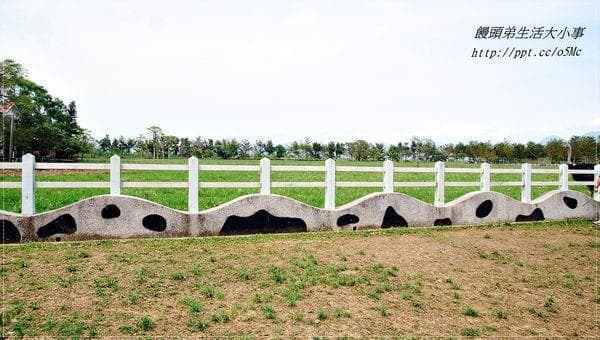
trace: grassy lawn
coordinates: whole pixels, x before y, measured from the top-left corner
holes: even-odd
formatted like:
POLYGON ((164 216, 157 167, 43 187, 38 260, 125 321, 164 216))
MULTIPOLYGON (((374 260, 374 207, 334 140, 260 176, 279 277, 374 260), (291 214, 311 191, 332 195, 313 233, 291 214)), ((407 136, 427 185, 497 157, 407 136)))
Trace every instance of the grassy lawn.
MULTIPOLYGON (((55 209, 91 196, 108 193, 108 189, 47 189, 36 189, 36 211, 40 212, 55 209)), ((187 189, 132 188, 121 191, 125 194, 144 198, 176 209, 187 210, 187 189)), ((109 181, 109 175, 107 171, 36 171, 36 181, 109 181)), ((213 207, 245 194, 258 193, 259 188, 223 189, 201 188, 199 194, 200 210, 213 207)), ((176 182, 187 181, 187 171, 122 171, 122 181, 172 181, 176 182)), ((317 207, 324 207, 324 188, 273 188, 272 193, 283 195, 317 207)), ((259 172, 201 171, 198 180, 206 182, 259 182, 259 172)), ((272 172, 271 181, 324 181, 325 172, 272 172)), ((381 191, 381 188, 336 188, 336 205, 343 205, 370 193, 381 191)), ((20 212, 20 189, 4 189, 1 194, 0 209, 15 212, 20 212)), ((370 172, 338 172, 335 177, 339 181, 365 181, 382 182, 382 174, 370 172)), ((395 191, 404 193, 433 204, 434 189, 430 187, 416 188, 399 188, 395 191)), ((426 173, 396 173, 394 181, 434 181, 434 175, 426 173)), ((471 191, 478 190, 478 186, 472 187, 446 187, 446 202, 471 191)), ((251 164, 258 165, 259 160, 211 160, 201 159, 200 164, 251 164)), ((446 173, 446 181, 479 181, 479 174, 466 174, 446 173)), ((186 163, 184 158, 163 160, 125 159, 122 163, 186 163)), ((290 161, 274 160, 272 165, 323 165, 323 161, 290 161)), ((520 187, 496 187, 492 189, 505 194, 520 200, 520 187)), ((491 181, 520 181, 520 174, 492 174, 491 181)), ((532 181, 558 181, 558 174, 534 174, 532 181)), ((7 171, 0 175, 0 181, 20 181, 20 173, 7 171)), ((374 166, 381 166, 382 162, 362 162, 338 161, 337 165, 374 166)), ((535 198, 550 190, 556 189, 557 185, 532 188, 532 197, 535 198)), ((478 165, 459 163, 447 163, 446 167, 478 167, 478 165)), ((405 162, 396 166, 417 166, 417 163, 405 162)), ((572 188, 587 193, 586 187, 578 186, 572 188)), ((433 167, 431 163, 420 162, 418 166, 433 167)), ((105 162, 108 160, 89 160, 97 162, 105 162)))
POLYGON ((248 336, 265 337, 349 336, 358 337, 389 336, 596 336, 600 331, 597 313, 600 301, 598 285, 598 231, 588 222, 571 221, 469 228, 410 228, 338 233, 329 232, 296 234, 172 239, 107 240, 66 243, 32 243, 2 247, 0 275, 3 283, 2 336, 53 336, 76 337, 99 336, 248 336))

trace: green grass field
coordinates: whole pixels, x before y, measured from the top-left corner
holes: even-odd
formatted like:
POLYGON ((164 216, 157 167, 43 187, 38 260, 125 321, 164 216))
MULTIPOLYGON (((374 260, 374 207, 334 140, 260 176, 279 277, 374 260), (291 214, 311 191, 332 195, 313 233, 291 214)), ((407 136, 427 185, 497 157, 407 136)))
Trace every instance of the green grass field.
MULTIPOLYGON (((55 209, 91 196, 108 193, 108 189, 83 188, 79 189, 57 189, 37 188, 36 193, 36 211, 41 212, 55 209)), ((122 193, 143 198, 177 209, 183 210, 187 209, 187 189, 141 188, 123 189, 122 193)), ((201 210, 213 207, 246 194, 258 193, 258 188, 223 189, 201 188, 199 194, 199 206, 201 210)), ((70 172, 36 171, 36 181, 109 181, 109 175, 107 171, 70 172)), ((123 171, 121 175, 122 181, 171 181, 176 182, 187 181, 187 171, 123 171)), ((324 207, 324 188, 273 188, 272 193, 287 196, 313 206, 324 207)), ((259 182, 259 172, 201 171, 199 176, 201 182, 259 182)), ((270 179, 274 182, 283 181, 324 181, 325 172, 273 172, 270 179)), ((381 188, 336 188, 336 206, 343 205, 370 193, 381 191, 381 188)), ((4 189, 1 196, 0 209, 7 211, 20 212, 20 189, 4 189)), ((370 172, 337 172, 336 177, 337 181, 364 181, 373 182, 382 181, 382 174, 370 172)), ((434 191, 433 187, 407 188, 397 187, 396 191, 409 195, 429 203, 433 202, 434 191)), ((434 181, 434 175, 427 173, 396 173, 394 181, 434 181)), ((478 185, 471 187, 446 187, 446 201, 448 202, 466 193, 478 190, 478 185)), ((199 164, 234 164, 259 165, 259 160, 224 160, 200 159, 199 164)), ((446 181, 469 181, 478 182, 479 174, 466 174, 446 173, 446 181)), ((121 163, 187 163, 185 158, 161 160, 135 159, 124 159, 121 163)), ((323 165, 324 161, 294 161, 274 160, 271 165, 323 165)), ((520 187, 493 187, 492 190, 500 192, 516 199, 520 199, 520 187)), ((492 174, 491 181, 520 181, 520 174, 492 174)), ((532 181, 548 181, 557 182, 558 174, 533 174, 532 181)), ((381 166, 382 162, 365 162, 337 161, 337 165, 370 166, 381 166)), ((0 175, 0 181, 20 181, 20 173, 6 172, 0 175)), ((532 198, 537 197, 548 191, 555 189, 556 185, 532 188, 532 198)), ((401 162, 394 166, 408 166, 433 167, 432 163, 401 162)), ((448 162, 445 167, 479 167, 479 165, 448 162)), ((587 193, 587 189, 581 185, 571 188, 587 193)), ((94 159, 85 161, 107 163, 108 159, 94 159)), ((492 168, 506 168, 511 166, 493 165, 492 168)))

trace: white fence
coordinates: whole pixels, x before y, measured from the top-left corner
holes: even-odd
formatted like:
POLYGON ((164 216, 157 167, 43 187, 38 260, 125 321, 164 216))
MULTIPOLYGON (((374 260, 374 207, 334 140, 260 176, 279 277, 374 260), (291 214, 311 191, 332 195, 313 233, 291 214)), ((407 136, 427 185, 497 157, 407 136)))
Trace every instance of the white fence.
POLYGON ((122 164, 119 156, 115 155, 110 158, 110 163, 36 163, 34 155, 28 154, 22 157, 22 163, 0 163, 0 169, 22 169, 22 182, 0 182, 0 188, 14 188, 22 190, 22 214, 33 215, 35 211, 35 188, 110 188, 110 195, 121 195, 121 188, 188 188, 188 212, 198 212, 198 188, 260 188, 260 194, 270 194, 271 188, 310 187, 325 188, 325 209, 335 210, 335 187, 381 187, 385 193, 394 192, 394 187, 435 187, 434 206, 441 206, 445 205, 445 187, 470 187, 479 186, 481 191, 490 191, 492 186, 521 186, 521 201, 528 203, 531 199, 531 186, 552 186, 557 185, 559 190, 567 190, 572 185, 593 185, 593 181, 569 181, 569 174, 594 174, 594 182, 600 174, 600 165, 596 165, 593 170, 569 170, 566 164, 562 164, 556 169, 532 169, 531 164, 523 163, 521 169, 493 168, 487 163, 481 164, 481 168, 445 168, 444 162, 436 162, 434 167, 394 167, 393 161, 385 160, 382 167, 364 166, 336 166, 334 160, 328 158, 323 166, 299 166, 271 165, 269 159, 262 158, 259 165, 199 165, 196 157, 190 157, 187 164, 122 164), (35 182, 35 170, 52 170, 110 170, 110 182, 35 182), (188 182, 121 182, 121 170, 157 170, 188 171, 188 182), (260 171, 260 182, 198 182, 198 171, 260 171), (270 178, 273 171, 298 171, 325 172, 325 180, 321 182, 271 182, 270 178), (381 172, 384 179, 380 182, 336 182, 336 172, 381 172), (434 173, 436 179, 432 182, 394 182, 394 173, 434 173), (445 173, 467 173, 480 174, 480 180, 468 182, 445 182, 445 173), (521 181, 509 182, 491 182, 491 174, 521 174, 521 181), (558 174, 558 181, 532 181, 532 174, 558 174))

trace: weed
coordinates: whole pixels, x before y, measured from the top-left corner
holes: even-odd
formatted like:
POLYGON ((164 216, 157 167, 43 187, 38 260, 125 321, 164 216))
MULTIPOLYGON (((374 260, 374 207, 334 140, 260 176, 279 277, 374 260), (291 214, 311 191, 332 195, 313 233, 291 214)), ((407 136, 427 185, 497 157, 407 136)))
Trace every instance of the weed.
POLYGON ((128 334, 128 335, 133 333, 133 327, 129 324, 125 324, 127 325, 123 325, 118 328, 119 332, 123 334, 128 334))
POLYGON ((478 329, 470 328, 463 328, 460 333, 462 337, 463 336, 468 336, 470 337, 479 336, 480 334, 478 329))
POLYGON ((463 314, 468 316, 477 317, 479 316, 479 313, 473 308, 469 306, 468 306, 463 309, 463 314))
POLYGON ((544 320, 547 320, 547 316, 545 314, 540 311, 539 311, 533 307, 528 307, 528 309, 527 310, 532 314, 544 320))
POLYGON ((211 261, 209 262, 215 263, 217 260, 216 256, 212 255, 211 255, 209 259, 211 261))
POLYGON ((176 281, 183 281, 185 278, 185 276, 183 272, 181 272, 177 271, 170 274, 170 276, 171 280, 176 281))
POLYGON ((338 317, 342 317, 349 318, 351 317, 351 313, 349 311, 342 308, 335 308, 334 313, 335 316, 338 317))
POLYGON ((197 264, 196 264, 192 267, 191 272, 194 276, 201 276, 202 272, 201 267, 197 264))
POLYGON ((555 302, 552 296, 551 296, 545 301, 544 305, 545 309, 550 313, 557 313, 557 311, 554 307, 554 302, 555 302))
POLYGON ((270 306, 265 304, 265 305, 262 306, 263 314, 265 318, 271 320, 276 318, 276 313, 274 309, 270 306))
POLYGON ((327 314, 324 310, 321 309, 317 311, 317 317, 319 320, 323 320, 327 319, 328 315, 327 314))
POLYGON ((135 290, 130 291, 128 295, 128 300, 131 305, 136 305, 139 299, 139 295, 138 291, 134 289, 135 290))
POLYGON ((379 312, 382 316, 386 317, 390 314, 386 306, 384 305, 378 305, 373 308, 374 310, 379 312))
POLYGON ((231 318, 228 311, 224 310, 221 310, 218 314, 214 314, 211 316, 211 320, 215 323, 227 323, 232 320, 231 319, 231 318))
POLYGON ((241 268, 237 270, 237 275, 241 278, 239 279, 245 280, 249 280, 250 278, 250 274, 247 268, 241 268))
POLYGON ((154 328, 155 326, 154 322, 147 316, 142 316, 137 322, 137 328, 142 331, 148 331, 154 328))
POLYGON ((193 331, 196 330, 202 331, 208 328, 208 323, 203 320, 200 319, 190 318, 188 322, 188 328, 193 331))
POLYGON ((492 314, 498 318, 501 319, 507 319, 508 317, 508 313, 504 311, 495 309, 493 311, 492 309, 492 314))
POLYGON ((66 272, 71 273, 77 272, 78 271, 78 267, 75 265, 71 264, 66 267, 66 272))
POLYGON ((403 292, 401 295, 401 298, 404 300, 409 300, 413 298, 413 295, 412 294, 407 292, 403 292))
POLYGON ((195 313, 197 313, 201 311, 203 307, 201 303, 192 297, 181 297, 180 302, 188 307, 190 312, 195 313))
POLYGON ((284 282, 286 279, 286 277, 284 269, 273 265, 271 265, 269 269, 271 276, 275 282, 280 283, 284 282))
POLYGON ((290 307, 294 307, 297 305, 297 301, 301 299, 302 297, 297 284, 296 283, 292 283, 287 290, 284 290, 282 295, 283 295, 287 302, 290 307))
POLYGON ((204 285, 200 290, 200 294, 208 298, 211 298, 222 299, 224 296, 223 292, 217 290, 215 286, 211 285, 204 285))

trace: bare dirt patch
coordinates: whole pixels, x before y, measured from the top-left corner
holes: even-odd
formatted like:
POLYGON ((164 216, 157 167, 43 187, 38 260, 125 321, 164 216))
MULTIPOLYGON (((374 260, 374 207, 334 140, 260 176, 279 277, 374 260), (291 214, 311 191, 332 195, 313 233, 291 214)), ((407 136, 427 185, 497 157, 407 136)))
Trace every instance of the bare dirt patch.
POLYGON ((474 228, 412 229, 381 231, 190 239, 114 240, 65 243, 43 243, 4 247, 2 251, 3 311, 3 335, 103 336, 154 335, 184 335, 207 336, 243 335, 280 337, 297 336, 350 336, 359 337, 417 335, 424 336, 594 336, 599 333, 598 312, 600 297, 598 286, 598 232, 588 221, 474 228))

